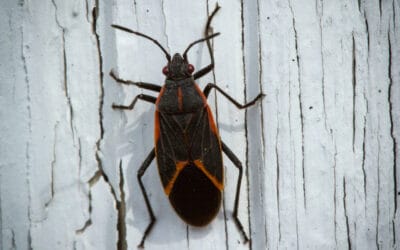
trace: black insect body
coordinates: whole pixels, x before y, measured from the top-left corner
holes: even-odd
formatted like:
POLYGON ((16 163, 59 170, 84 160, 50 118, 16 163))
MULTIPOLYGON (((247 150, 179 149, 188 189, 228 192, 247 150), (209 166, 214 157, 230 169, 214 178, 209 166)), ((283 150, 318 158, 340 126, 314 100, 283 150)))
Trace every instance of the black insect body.
POLYGON ((137 174, 139 183, 150 217, 150 222, 138 247, 143 247, 145 239, 155 222, 155 217, 141 178, 152 161, 156 158, 160 177, 165 193, 177 214, 187 223, 194 226, 204 226, 211 222, 220 209, 223 189, 223 168, 222 153, 223 151, 239 170, 233 216, 235 222, 247 242, 248 238, 237 216, 240 187, 242 175, 242 164, 234 154, 221 140, 212 114, 207 102, 207 97, 213 87, 240 109, 246 108, 256 103, 263 95, 259 94, 255 99, 245 105, 241 105, 216 85, 209 83, 202 92, 194 81, 214 69, 214 61, 209 40, 220 33, 208 35, 212 18, 220 7, 217 6, 207 22, 204 38, 191 43, 182 55, 177 53, 172 58, 164 48, 154 39, 141 33, 116 25, 111 25, 115 28, 147 38, 153 42, 162 49, 169 63, 163 68, 163 72, 166 77, 165 83, 162 87, 149 83, 128 81, 119 78, 111 71, 110 75, 118 82, 158 92, 158 97, 141 94, 136 97, 129 106, 117 105, 113 104, 113 108, 120 109, 133 109, 136 101, 140 99, 156 105, 155 118, 155 132, 154 136, 155 146, 142 164, 137 174), (187 53, 192 46, 206 40, 211 57, 211 64, 193 74, 195 68, 188 62, 187 53))
POLYGON ((208 224, 216 215, 220 207, 223 178, 221 147, 217 129, 203 93, 194 82, 192 77, 181 78, 190 72, 188 65, 180 54, 175 54, 169 66, 168 78, 156 102, 155 127, 155 147, 161 180, 166 194, 177 213, 187 223, 196 226, 202 226, 208 224))

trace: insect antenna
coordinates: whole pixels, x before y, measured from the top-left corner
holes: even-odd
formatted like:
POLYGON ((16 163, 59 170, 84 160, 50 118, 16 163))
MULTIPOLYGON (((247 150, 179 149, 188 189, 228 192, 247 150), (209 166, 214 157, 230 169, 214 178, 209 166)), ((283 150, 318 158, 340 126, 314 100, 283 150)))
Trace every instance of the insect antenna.
POLYGON ((191 47, 198 43, 206 41, 216 36, 220 35, 219 31, 218 33, 215 33, 206 37, 195 41, 190 44, 189 45, 185 51, 184 50, 183 57, 186 61, 187 59, 187 53, 191 47))
POLYGON ((171 58, 170 54, 167 51, 158 41, 152 38, 151 37, 139 32, 135 31, 132 30, 118 25, 113 25, 115 24, 111 25, 114 28, 130 33, 140 36, 141 36, 148 39, 157 45, 165 54, 168 61, 169 63, 171 59, 171 58))

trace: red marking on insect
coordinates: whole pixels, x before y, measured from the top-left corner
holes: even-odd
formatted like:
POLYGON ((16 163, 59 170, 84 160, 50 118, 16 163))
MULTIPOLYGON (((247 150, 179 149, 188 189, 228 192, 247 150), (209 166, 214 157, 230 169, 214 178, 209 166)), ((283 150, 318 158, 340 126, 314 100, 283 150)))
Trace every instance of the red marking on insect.
POLYGON ((180 111, 184 110, 183 109, 183 96, 181 87, 178 87, 178 95, 177 93, 178 97, 178 106, 180 111))

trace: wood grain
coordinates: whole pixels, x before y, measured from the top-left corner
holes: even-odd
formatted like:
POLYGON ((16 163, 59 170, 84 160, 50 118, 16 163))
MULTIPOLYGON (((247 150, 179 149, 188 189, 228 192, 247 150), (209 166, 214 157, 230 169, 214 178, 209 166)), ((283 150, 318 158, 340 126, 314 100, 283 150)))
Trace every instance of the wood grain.
MULTIPOLYGON (((352 0, 301 2, 296 0, 234 1, 220 0, 221 9, 213 21, 213 30, 222 34, 213 40, 215 71, 197 80, 201 88, 211 81, 242 103, 252 100, 260 91, 266 94, 262 102, 246 110, 239 110, 221 95, 212 92, 208 100, 216 118, 222 139, 244 164, 244 171, 238 215, 252 241, 245 245, 232 219, 233 204, 238 171, 228 158, 224 157, 226 187, 221 210, 214 221, 203 229, 186 226, 173 211, 162 189, 155 164, 151 165, 143 178, 157 221, 145 244, 147 249, 398 249, 400 244, 400 157, 400 4, 399 0, 381 1, 352 0)), ((148 214, 136 180, 136 173, 141 163, 154 146, 153 131, 154 107, 146 102, 138 103, 133 111, 112 111, 111 104, 128 104, 139 93, 157 94, 134 86, 121 86, 108 75, 112 68, 123 79, 163 84, 162 68, 166 65, 165 57, 158 47, 143 38, 112 29, 111 24, 121 25, 156 38, 171 54, 183 51, 189 43, 202 37, 207 16, 214 8, 216 1, 117 0, 111 1, 10 0, 0 3, 0 80, 0 136, 2 144, 0 152, 0 249, 136 249, 149 220, 148 214)), ((191 48, 189 59, 197 70, 211 62, 204 43, 191 48)))

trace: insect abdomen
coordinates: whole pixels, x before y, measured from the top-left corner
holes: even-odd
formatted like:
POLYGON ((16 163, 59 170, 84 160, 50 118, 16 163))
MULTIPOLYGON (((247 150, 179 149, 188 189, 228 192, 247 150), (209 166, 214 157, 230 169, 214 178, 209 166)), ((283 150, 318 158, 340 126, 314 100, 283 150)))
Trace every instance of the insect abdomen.
POLYGON ((221 192, 207 176, 193 162, 189 162, 182 170, 176 179, 169 195, 169 199, 173 207, 179 216, 187 223, 194 226, 203 226, 209 223, 218 213, 221 203, 221 192))

